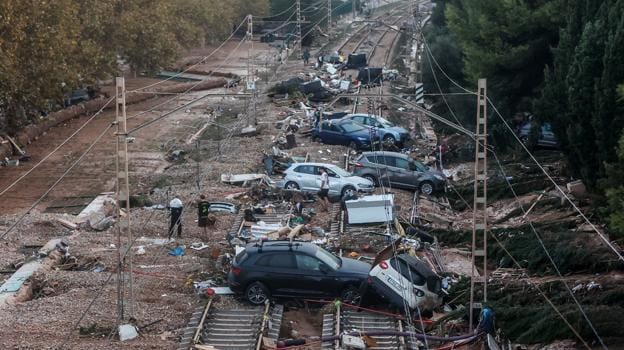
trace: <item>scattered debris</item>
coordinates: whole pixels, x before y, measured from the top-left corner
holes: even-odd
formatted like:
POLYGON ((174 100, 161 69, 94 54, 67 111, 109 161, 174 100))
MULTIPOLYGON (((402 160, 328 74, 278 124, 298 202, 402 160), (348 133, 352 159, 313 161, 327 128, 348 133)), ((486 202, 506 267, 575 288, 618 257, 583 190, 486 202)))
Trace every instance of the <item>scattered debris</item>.
POLYGON ((129 324, 119 325, 119 331, 118 329, 119 337, 120 341, 126 341, 134 339, 138 336, 138 332, 136 327, 133 325, 129 324))

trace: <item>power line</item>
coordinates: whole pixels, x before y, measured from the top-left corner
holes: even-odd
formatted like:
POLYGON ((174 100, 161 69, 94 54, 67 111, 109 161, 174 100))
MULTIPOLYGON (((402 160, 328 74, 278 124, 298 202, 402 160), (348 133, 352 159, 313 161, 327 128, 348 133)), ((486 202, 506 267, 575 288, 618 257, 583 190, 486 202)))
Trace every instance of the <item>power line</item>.
POLYGON ((110 98, 99 110, 74 132, 53 150, 49 153, 43 158, 35 165, 25 173, 0 192, 0 196, 3 195, 36 169, 56 152, 83 129, 93 120, 100 114, 104 111, 104 110, 115 98, 110 98))
MULTIPOLYGON (((557 274, 561 279, 567 291, 574 301, 582 315, 599 341, 602 347, 606 350, 607 348, 597 331, 578 300, 566 282, 563 281, 563 277, 558 267, 537 231, 534 226, 532 221, 528 219, 528 223, 539 243, 557 274)), ((504 179, 515 199, 515 200, 523 214, 526 215, 527 213, 520 201, 516 193, 508 179, 500 161, 499 160, 495 152, 492 152, 502 174, 504 179)))
POLYGON ((137 91, 141 91, 163 83, 172 79, 176 78, 194 68, 205 62, 207 59, 211 57, 223 47, 231 39, 247 20, 246 16, 232 32, 228 38, 224 40, 221 44, 206 56, 205 56, 196 63, 188 67, 182 71, 164 79, 158 82, 141 87, 127 92, 130 93, 137 91))
POLYGON ((10 226, 0 237, 1 240, 9 233, 23 220, 25 216, 29 214, 31 210, 44 200, 47 196, 67 175, 75 166, 79 164, 82 160, 93 148, 102 137, 112 128, 112 123, 103 131, 79 158, 75 161, 72 164, 55 182, 47 191, 34 202, 26 212, 19 217, 17 221, 10 226))
MULTIPOLYGON (((607 349, 602 339, 598 333, 579 302, 565 281, 562 281, 568 292, 573 299, 582 315, 600 342, 603 348, 607 349)), ((523 214, 527 214, 519 199, 513 187, 507 178, 503 167, 495 152, 491 148, 487 148, 493 155, 498 166, 501 171, 506 182, 523 214)), ((549 260, 560 278, 563 278, 556 264, 534 226, 532 222, 529 219, 529 225, 549 260)), ((444 94, 439 84, 434 70, 430 60, 436 60, 425 41, 426 50, 430 59, 429 65, 439 91, 447 107, 458 123, 459 123, 452 110, 444 97, 444 94)), ((487 101, 495 108, 488 97, 487 101)), ((438 66, 445 76, 444 70, 438 66)), ((512 134, 515 134, 512 129, 512 134)), ((501 115, 496 111, 499 116, 501 115)))
POLYGON ((523 142, 519 138, 508 123, 502 116, 496 107, 488 97, 489 103, 495 112, 516 140, 549 180, 562 195, 581 216, 584 220, 598 235, 603 242, 618 256, 619 260, 624 261, 624 258, 618 250, 594 225, 560 187, 551 176, 529 150, 523 142))

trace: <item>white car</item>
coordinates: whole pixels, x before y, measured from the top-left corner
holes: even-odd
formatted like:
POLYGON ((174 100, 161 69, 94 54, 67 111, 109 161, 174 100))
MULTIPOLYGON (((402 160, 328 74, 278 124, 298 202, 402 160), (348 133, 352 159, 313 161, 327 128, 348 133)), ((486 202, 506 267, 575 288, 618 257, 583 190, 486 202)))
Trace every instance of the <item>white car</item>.
POLYGON ((321 181, 321 176, 320 169, 325 168, 328 174, 330 187, 329 192, 329 196, 342 196, 347 193, 354 194, 357 192, 372 193, 374 190, 374 185, 370 180, 354 175, 335 165, 322 163, 294 163, 286 170, 284 179, 278 182, 278 186, 290 190, 299 190, 303 192, 310 192, 314 193, 320 191, 321 181))
POLYGON ((421 313, 429 314, 442 303, 442 283, 441 278, 422 261, 408 254, 402 254, 383 260, 372 268, 369 274, 370 282, 375 290, 383 297, 401 308, 406 302, 410 309, 414 310, 419 308, 421 313))

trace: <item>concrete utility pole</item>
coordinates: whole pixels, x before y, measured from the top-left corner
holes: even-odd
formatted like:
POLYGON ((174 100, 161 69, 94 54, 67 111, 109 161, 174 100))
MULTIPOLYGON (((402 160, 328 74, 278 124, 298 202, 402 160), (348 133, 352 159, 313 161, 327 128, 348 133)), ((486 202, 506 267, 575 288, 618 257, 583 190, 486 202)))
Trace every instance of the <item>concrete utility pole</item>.
POLYGON ((475 289, 477 284, 482 284, 482 302, 487 302, 487 189, 487 110, 486 79, 479 79, 478 82, 476 132, 475 137, 476 146, 475 159, 475 172, 473 216, 472 252, 471 257, 472 267, 470 296, 469 329, 473 331, 473 320, 475 320, 474 309, 480 310, 483 306, 481 302, 475 304, 475 289), (476 267, 476 258, 483 258, 483 270, 480 276, 476 267), (477 237, 482 231, 482 238, 477 237))
POLYGON ((118 232, 117 239, 118 260, 117 283, 117 295, 118 321, 120 325, 125 319, 125 309, 127 304, 128 314, 130 318, 134 315, 133 302, 132 252, 131 248, 133 240, 130 224, 129 182, 128 169, 128 151, 126 115, 126 98, 125 81, 123 77, 116 77, 116 150, 116 191, 118 232), (122 236, 127 236, 127 244, 124 248, 122 244, 122 236), (124 273, 126 261, 128 264, 128 274, 124 273), (125 216, 122 212, 122 205, 125 205, 125 216), (125 300, 126 286, 128 295, 127 301, 125 300))
POLYGON ((356 1, 358 0, 352 0, 352 17, 354 21, 356 18, 356 1))
POLYGON ((249 122, 249 117, 253 115, 254 124, 257 124, 256 113, 256 91, 257 91, 255 83, 255 64, 253 56, 253 17, 251 14, 247 16, 247 27, 246 40, 248 40, 248 49, 247 72, 247 77, 246 88, 247 92, 252 94, 251 100, 248 105, 248 109, 247 116, 249 122))
POLYGON ((328 30, 331 29, 332 25, 332 1, 330 0, 328 0, 327 6, 328 8, 327 21, 328 19, 328 27, 327 25, 328 30))
POLYGON ((297 18, 297 24, 298 44, 298 51, 301 56, 302 53, 302 43, 303 37, 302 39, 301 22, 301 0, 297 0, 296 4, 297 18))

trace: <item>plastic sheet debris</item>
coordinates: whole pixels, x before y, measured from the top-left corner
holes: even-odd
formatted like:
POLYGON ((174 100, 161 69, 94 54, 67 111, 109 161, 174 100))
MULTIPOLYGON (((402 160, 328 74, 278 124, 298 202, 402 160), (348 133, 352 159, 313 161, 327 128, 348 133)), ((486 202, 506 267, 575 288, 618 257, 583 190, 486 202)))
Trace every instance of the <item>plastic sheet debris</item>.
POLYGON ((137 337, 139 335, 135 326, 130 324, 119 325, 118 331, 120 340, 121 342, 131 340, 137 337))
POLYGON ((209 247, 209 246, 202 242, 193 242, 195 243, 191 243, 189 247, 190 248, 197 251, 200 251, 204 249, 209 247))
POLYGON ((184 246, 177 246, 176 248, 170 249, 168 254, 172 256, 182 256, 185 254, 185 250, 184 246))

